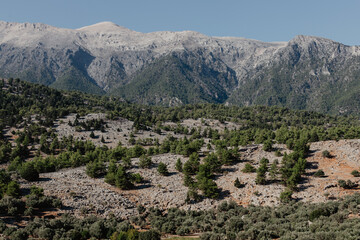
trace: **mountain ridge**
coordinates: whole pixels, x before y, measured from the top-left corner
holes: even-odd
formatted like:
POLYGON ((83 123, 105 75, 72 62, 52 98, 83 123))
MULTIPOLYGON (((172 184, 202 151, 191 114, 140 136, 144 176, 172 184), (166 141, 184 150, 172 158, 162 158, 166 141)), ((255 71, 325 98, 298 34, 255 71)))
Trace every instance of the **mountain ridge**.
POLYGON ((293 108, 345 114, 357 111, 357 107, 351 107, 349 102, 358 86, 360 68, 357 63, 360 56, 360 46, 348 46, 332 40, 320 37, 299 35, 287 42, 267 42, 237 37, 213 37, 190 31, 175 32, 167 31, 144 33, 134 31, 110 22, 103 22, 76 29, 63 29, 40 23, 9 23, 0 21, 0 77, 20 77, 25 80, 70 90, 77 90, 99 94, 110 93, 120 95, 128 100, 142 103, 168 105, 179 104, 190 103, 203 99, 199 94, 204 91, 204 98, 211 102, 241 105, 259 104, 288 106, 293 108), (157 83, 162 92, 150 87, 144 96, 134 96, 134 92, 142 90, 135 87, 146 86, 149 82, 157 83), (169 76, 178 76, 172 80, 173 86, 189 88, 180 99, 177 95, 176 89, 169 89, 169 76), (326 99, 335 96, 340 97, 330 101, 334 106, 327 104, 326 99), (192 89, 202 89, 196 94, 192 89), (338 103, 342 99, 348 104, 338 103), (169 57, 170 61, 162 61, 169 57))

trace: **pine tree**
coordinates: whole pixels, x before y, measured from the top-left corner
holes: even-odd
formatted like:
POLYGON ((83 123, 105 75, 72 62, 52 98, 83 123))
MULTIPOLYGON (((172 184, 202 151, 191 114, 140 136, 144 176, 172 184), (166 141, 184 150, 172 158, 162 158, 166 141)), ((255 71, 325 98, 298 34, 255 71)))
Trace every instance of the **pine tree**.
POLYGON ((162 162, 160 162, 158 166, 157 170, 161 175, 166 176, 169 174, 167 167, 168 166, 164 163, 162 162))
POLYGON ((264 185, 266 182, 266 173, 268 169, 268 164, 269 160, 265 158, 262 158, 260 162, 260 166, 257 170, 257 176, 255 181, 257 185, 258 184, 264 185))
POLYGON ((276 180, 276 179, 278 172, 278 161, 276 158, 271 165, 269 172, 271 180, 276 180))
POLYGON ((133 188, 133 184, 131 182, 131 178, 130 174, 127 173, 124 167, 120 166, 119 166, 116 173, 115 178, 115 185, 119 188, 123 190, 128 190, 133 188))
POLYGON ((177 171, 182 172, 183 170, 183 165, 180 159, 181 158, 178 158, 176 163, 175 168, 177 171))
POLYGON ((234 186, 237 188, 241 188, 242 186, 242 184, 241 184, 239 179, 237 177, 236 180, 234 182, 234 186))
POLYGON ((95 138, 95 135, 93 131, 91 131, 90 136, 90 138, 95 138))

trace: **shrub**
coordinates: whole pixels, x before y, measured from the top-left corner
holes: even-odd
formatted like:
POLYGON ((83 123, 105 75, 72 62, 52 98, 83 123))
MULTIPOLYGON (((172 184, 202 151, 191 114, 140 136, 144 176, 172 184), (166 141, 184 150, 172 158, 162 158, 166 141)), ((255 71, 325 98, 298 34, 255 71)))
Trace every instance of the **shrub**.
POLYGON ((178 158, 176 163, 175 168, 177 171, 182 172, 183 170, 183 165, 180 159, 181 158, 178 158))
POLYGON ((320 169, 314 173, 314 176, 317 177, 324 177, 325 175, 324 171, 320 169))
POLYGON ((256 172, 256 168, 255 167, 248 163, 246 163, 244 169, 243 167, 242 172, 247 173, 252 173, 256 172))
POLYGON ((150 231, 140 232, 139 235, 139 240, 158 240, 162 239, 159 237, 161 237, 160 233, 154 230, 148 230, 150 231))
POLYGON ((276 150, 275 153, 276 158, 277 157, 281 157, 283 155, 280 150, 276 150))
POLYGON ((33 195, 37 196, 38 197, 42 197, 44 196, 43 191, 45 191, 41 188, 34 185, 32 186, 31 186, 30 190, 30 194, 33 195))
POLYGON ((153 163, 150 157, 143 155, 141 157, 140 155, 139 162, 139 167, 144 168, 149 168, 151 167, 153 163))
POLYGON ((169 174, 167 167, 168 166, 164 163, 160 162, 158 166, 157 170, 161 175, 166 176, 169 174))
POLYGON ((39 178, 39 174, 37 170, 36 170, 31 162, 25 162, 20 169, 20 176, 24 179, 28 181, 37 181, 39 178))
POLYGON ((271 140, 266 140, 263 145, 263 150, 268 152, 272 151, 273 148, 272 145, 273 144, 271 140))
POLYGON ((329 151, 328 150, 324 150, 322 153, 322 156, 326 158, 331 158, 332 157, 329 151))
POLYGON ((11 181, 8 185, 6 191, 6 195, 11 196, 16 198, 20 196, 20 187, 18 183, 14 181, 11 181))
POLYGON ((106 170, 105 166, 103 162, 99 160, 94 160, 96 161, 91 162, 86 165, 86 174, 91 177, 93 178, 97 178, 103 176, 105 174, 106 170))
POLYGON ((360 177, 360 172, 356 170, 354 170, 350 173, 355 177, 360 177))
POLYGON ((280 197, 280 201, 283 203, 287 203, 291 201, 293 192, 289 189, 285 189, 282 193, 281 191, 280 197))
POLYGON ((357 186, 358 185, 350 180, 344 181, 346 180, 338 180, 338 185, 341 187, 345 189, 349 189, 353 188, 357 186))
POLYGON ((135 173, 131 174, 131 181, 135 183, 141 183, 145 180, 144 179, 139 173, 135 173))

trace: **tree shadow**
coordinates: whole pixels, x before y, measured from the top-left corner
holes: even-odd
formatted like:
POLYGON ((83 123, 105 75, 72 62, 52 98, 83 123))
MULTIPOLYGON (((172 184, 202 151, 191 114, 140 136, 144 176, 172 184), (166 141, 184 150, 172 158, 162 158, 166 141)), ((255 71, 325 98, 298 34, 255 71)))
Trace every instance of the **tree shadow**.
POLYGON ((239 169, 235 167, 224 167, 226 168, 222 168, 221 171, 222 173, 231 172, 235 172, 239 169))
POLYGON ((44 177, 39 177, 38 181, 41 182, 46 182, 52 180, 52 178, 44 177))
POLYGON ((150 184, 143 184, 139 185, 136 185, 135 188, 137 190, 146 189, 152 187, 152 185, 150 184))
POLYGON ((220 190, 219 198, 216 200, 223 200, 228 197, 230 196, 230 192, 231 191, 227 190, 222 191, 220 190))
POLYGON ((319 163, 317 162, 307 162, 306 164, 306 168, 309 169, 318 169, 319 163))
POLYGON ((314 185, 301 185, 297 187, 299 192, 310 188, 310 187, 314 187, 314 185))
POLYGON ((179 173, 177 172, 170 172, 165 176, 170 176, 177 175, 179 173))

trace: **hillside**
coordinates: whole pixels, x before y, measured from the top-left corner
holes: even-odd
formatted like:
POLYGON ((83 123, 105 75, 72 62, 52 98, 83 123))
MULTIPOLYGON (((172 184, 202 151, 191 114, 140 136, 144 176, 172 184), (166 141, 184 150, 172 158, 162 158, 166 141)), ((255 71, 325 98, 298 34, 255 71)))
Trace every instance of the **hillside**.
POLYGON ((25 80, 67 90, 78 90, 89 93, 120 96, 129 101, 143 104, 176 105, 201 102, 232 104, 242 106, 259 105, 275 105, 335 114, 343 114, 358 113, 359 69, 359 60, 360 48, 356 46, 348 46, 324 38, 308 36, 297 36, 288 42, 268 43, 250 39, 230 37, 211 37, 192 31, 140 33, 109 22, 105 22, 77 29, 62 29, 43 24, 0 22, 0 77, 19 77, 25 80))
POLYGON ((60 91, 38 84, 33 84, 16 79, 0 79, 0 237, 7 239, 62 239, 165 239, 170 235, 208 239, 300 239, 335 238, 357 239, 360 221, 359 206, 360 202, 359 171, 360 121, 356 116, 334 116, 308 111, 265 106, 240 107, 205 103, 171 107, 153 106, 130 104, 113 97, 84 94, 76 91, 60 91))

